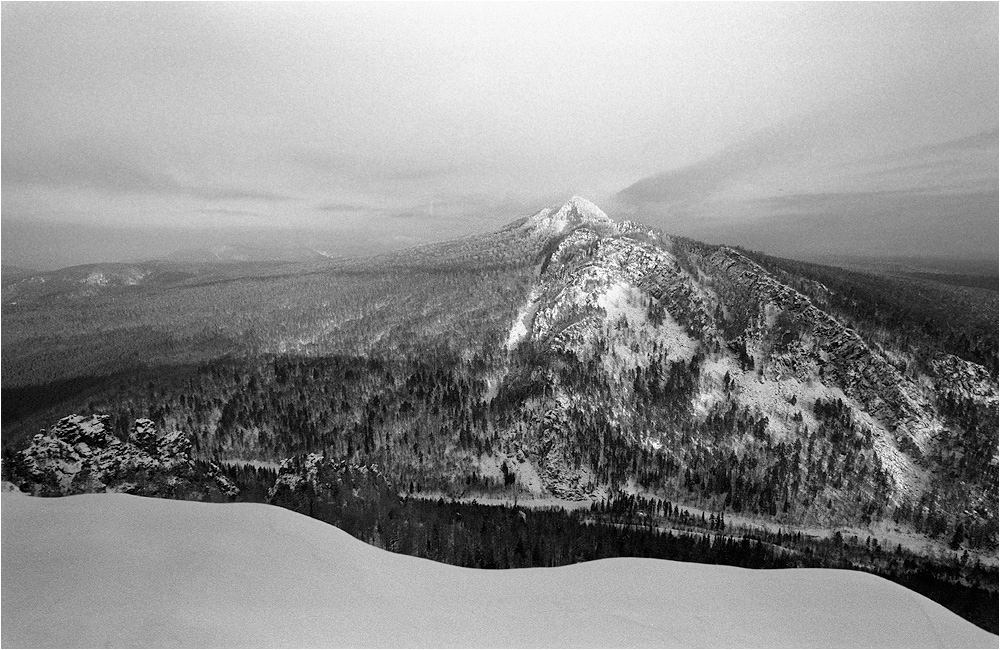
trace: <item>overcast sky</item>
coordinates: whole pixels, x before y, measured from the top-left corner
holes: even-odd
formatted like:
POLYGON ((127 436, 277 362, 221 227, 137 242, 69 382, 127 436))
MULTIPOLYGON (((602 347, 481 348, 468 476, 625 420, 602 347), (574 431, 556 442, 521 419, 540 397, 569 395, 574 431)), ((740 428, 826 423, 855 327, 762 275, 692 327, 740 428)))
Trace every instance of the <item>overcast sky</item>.
POLYGON ((495 227, 534 207, 578 193, 600 200, 647 176, 692 165, 754 138, 820 115, 849 134, 857 126, 871 154, 957 138, 996 128, 998 116, 997 3, 678 4, 444 4, 32 3, 2 4, 3 218, 141 225, 283 225, 345 229, 381 237, 468 232, 495 227))

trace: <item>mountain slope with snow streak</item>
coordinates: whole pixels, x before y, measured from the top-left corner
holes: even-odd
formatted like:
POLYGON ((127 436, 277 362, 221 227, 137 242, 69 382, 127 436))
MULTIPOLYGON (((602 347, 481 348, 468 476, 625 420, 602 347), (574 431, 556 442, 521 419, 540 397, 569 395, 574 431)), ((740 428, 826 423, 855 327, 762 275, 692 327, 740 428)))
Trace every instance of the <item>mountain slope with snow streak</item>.
POLYGON ((612 559, 560 568, 495 571, 464 569, 385 552, 363 544, 335 528, 284 509, 254 504, 206 504, 107 494, 44 499, 6 492, 2 498, 2 642, 5 647, 56 646, 95 647, 369 647, 373 646, 636 647, 717 646, 806 647, 996 647, 999 640, 925 598, 883 579, 864 574, 833 570, 761 571, 643 559, 612 559))
MULTIPOLYGON (((953 473, 947 460, 976 454, 951 451, 952 441, 996 434, 988 425, 977 434, 968 414, 995 409, 996 385, 986 367, 949 355, 924 355, 910 339, 886 335, 891 323, 874 332, 857 330, 859 320, 829 311, 832 293, 821 284, 767 269, 749 252, 669 236, 632 221, 616 222, 587 200, 575 196, 560 207, 546 208, 518 225, 541 242, 534 280, 510 325, 502 348, 511 356, 523 355, 531 372, 506 373, 497 393, 521 396, 525 385, 544 385, 519 420, 501 432, 504 458, 528 458, 547 493, 563 498, 598 500, 638 477, 606 462, 609 445, 624 443, 644 453, 663 452, 666 464, 676 464, 675 476, 693 473, 683 486, 713 485, 707 492, 727 496, 712 507, 745 507, 726 487, 738 462, 759 462, 761 469, 742 473, 779 495, 775 502, 751 507, 772 515, 827 526, 843 523, 868 524, 917 502, 944 511, 969 512, 976 524, 993 519, 995 508, 975 509, 940 482, 953 473), (581 431, 600 441, 579 452, 581 431), (962 413, 951 407, 952 394, 963 403, 962 413), (939 505, 938 493, 950 492, 939 505)), ((660 487, 660 476, 646 483, 660 487)))

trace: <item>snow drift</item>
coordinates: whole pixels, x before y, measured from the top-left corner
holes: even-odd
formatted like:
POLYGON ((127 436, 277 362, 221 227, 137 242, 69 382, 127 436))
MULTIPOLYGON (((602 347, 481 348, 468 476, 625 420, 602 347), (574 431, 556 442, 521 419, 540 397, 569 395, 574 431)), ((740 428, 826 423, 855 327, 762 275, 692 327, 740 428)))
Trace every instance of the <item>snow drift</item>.
POLYGON ((198 646, 202 647, 369 646, 750 646, 759 647, 930 646, 997 647, 998 637, 979 629, 926 598, 883 579, 861 573, 831 570, 762 571, 644 559, 613 559, 560 568, 495 571, 464 569, 377 550, 328 525, 280 508, 255 504, 218 505, 106 494, 44 499, 9 493, 2 496, 2 646, 198 646))

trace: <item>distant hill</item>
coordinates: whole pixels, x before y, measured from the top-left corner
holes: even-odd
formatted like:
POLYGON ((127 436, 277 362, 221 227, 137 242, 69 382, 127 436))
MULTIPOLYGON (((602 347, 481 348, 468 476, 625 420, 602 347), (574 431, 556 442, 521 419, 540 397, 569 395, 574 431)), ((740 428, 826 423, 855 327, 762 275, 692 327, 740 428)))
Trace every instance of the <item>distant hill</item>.
POLYGON ((272 247, 244 245, 221 244, 213 247, 198 247, 179 249, 169 254, 164 258, 171 261, 192 263, 275 261, 311 261, 334 257, 321 251, 303 246, 276 246, 272 247))
POLYGON ((37 273, 37 271, 33 269, 11 265, 3 264, 0 268, 0 281, 3 285, 37 273))
POLYGON ((134 367, 205 360, 222 356, 267 353, 361 353, 380 346, 416 346, 445 341, 460 352, 480 345, 482 333, 505 328, 530 277, 536 242, 520 233, 492 233, 381 256, 354 259, 319 257, 309 261, 163 261, 83 265, 23 277, 6 285, 3 294, 4 349, 3 386, 36 384, 84 375, 103 375, 134 367))
POLYGON ((326 524, 278 507, 246 504, 214 505, 108 494, 46 499, 3 493, 3 644, 12 647, 230 647, 495 647, 702 647, 996 647, 998 639, 922 596, 880 578, 856 572, 829 570, 760 571, 658 560, 612 559, 559 568, 494 571, 465 569, 377 550, 326 524))
POLYGON ((30 220, 4 215, 2 226, 2 254, 5 264, 50 271, 73 266, 112 262, 141 263, 152 260, 168 260, 182 262, 273 261, 304 261, 326 257, 371 255, 413 246, 413 239, 372 238, 355 231, 339 231, 320 228, 302 229, 251 227, 138 226, 114 224, 95 224, 30 220))

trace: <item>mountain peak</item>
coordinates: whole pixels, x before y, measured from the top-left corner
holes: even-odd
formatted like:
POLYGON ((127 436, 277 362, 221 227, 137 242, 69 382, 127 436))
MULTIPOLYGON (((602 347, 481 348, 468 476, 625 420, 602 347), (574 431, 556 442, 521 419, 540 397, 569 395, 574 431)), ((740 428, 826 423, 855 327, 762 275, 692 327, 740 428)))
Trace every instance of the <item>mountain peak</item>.
POLYGON ((613 220, 596 205, 585 198, 578 196, 574 196, 558 208, 545 208, 531 217, 528 223, 538 228, 543 228, 558 231, 585 223, 612 224, 613 220))
POLYGON ((585 198, 575 195, 560 208, 560 211, 567 210, 572 214, 576 214, 582 221, 593 221, 609 223, 612 221, 598 206, 585 198))

